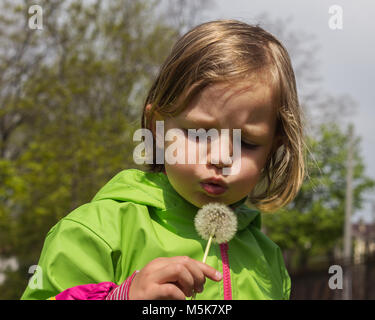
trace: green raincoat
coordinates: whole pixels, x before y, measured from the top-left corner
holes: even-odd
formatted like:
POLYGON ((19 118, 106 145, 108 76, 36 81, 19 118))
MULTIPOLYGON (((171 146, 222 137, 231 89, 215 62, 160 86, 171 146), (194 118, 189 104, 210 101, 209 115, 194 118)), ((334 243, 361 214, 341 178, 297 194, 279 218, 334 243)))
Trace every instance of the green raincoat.
MULTIPOLYGON (((61 220, 48 232, 38 264, 40 273, 41 285, 27 287, 21 299, 47 299, 67 289, 78 285, 105 282, 112 282, 119 285, 136 270, 140 270, 152 260, 158 257, 186 256, 202 261, 207 241, 200 238, 194 227, 194 217, 198 209, 183 198, 175 191, 164 173, 150 173, 135 169, 127 169, 119 173, 106 184, 96 195, 91 202, 80 206, 61 220)), ((232 299, 290 299, 290 279, 284 264, 283 258, 279 247, 261 232, 261 216, 259 212, 248 208, 243 200, 232 206, 238 218, 238 230, 234 238, 227 244, 226 259, 231 271, 227 273, 232 299)), ((225 281, 216 282, 207 278, 203 292, 196 295, 196 299, 224 299, 225 281)), ((223 273, 223 250, 218 244, 212 244, 206 263, 223 273)))

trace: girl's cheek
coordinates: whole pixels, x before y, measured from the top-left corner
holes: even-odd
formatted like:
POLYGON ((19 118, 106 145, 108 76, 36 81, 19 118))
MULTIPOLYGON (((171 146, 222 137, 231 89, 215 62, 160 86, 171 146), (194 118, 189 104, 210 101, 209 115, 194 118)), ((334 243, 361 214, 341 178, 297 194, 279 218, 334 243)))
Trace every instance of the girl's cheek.
POLYGON ((241 174, 242 174, 254 177, 259 175, 261 170, 263 166, 261 164, 262 160, 261 162, 258 155, 258 157, 254 154, 250 152, 243 152, 241 155, 241 174))

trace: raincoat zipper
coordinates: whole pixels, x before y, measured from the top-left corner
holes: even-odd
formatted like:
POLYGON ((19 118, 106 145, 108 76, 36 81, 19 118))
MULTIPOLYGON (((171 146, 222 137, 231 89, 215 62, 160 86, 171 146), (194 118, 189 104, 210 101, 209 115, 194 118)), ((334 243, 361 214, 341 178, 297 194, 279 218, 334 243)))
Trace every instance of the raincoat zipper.
POLYGON ((220 245, 220 249, 223 267, 223 276, 224 296, 224 300, 232 300, 231 282, 230 273, 230 269, 228 257, 228 243, 221 243, 220 245))

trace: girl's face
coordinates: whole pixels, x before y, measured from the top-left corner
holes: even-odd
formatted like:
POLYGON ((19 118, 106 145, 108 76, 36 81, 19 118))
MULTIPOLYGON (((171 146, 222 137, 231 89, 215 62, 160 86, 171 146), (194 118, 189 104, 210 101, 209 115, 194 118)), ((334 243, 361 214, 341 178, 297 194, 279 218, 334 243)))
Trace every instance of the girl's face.
MULTIPOLYGON (((186 156, 185 164, 170 164, 165 160, 165 171, 172 186, 183 198, 199 208, 210 202, 221 202, 230 205, 246 197, 252 190, 258 181, 259 177, 271 151, 277 144, 275 137, 276 117, 276 107, 273 97, 273 88, 265 82, 258 81, 228 85, 224 83, 216 84, 204 89, 190 105, 176 117, 163 119, 165 134, 169 129, 178 128, 185 131, 185 152, 186 156), (225 165, 219 155, 219 164, 211 163, 210 148, 211 143, 207 142, 207 164, 199 164, 199 140, 193 142, 196 147, 197 158, 194 164, 188 164, 188 140, 187 129, 197 129, 202 128, 207 131, 211 128, 217 129, 220 137, 221 129, 229 129, 229 145, 227 145, 229 155, 233 156, 233 129, 241 129, 241 146, 240 169, 237 174, 229 175, 224 175, 222 169, 225 165), (227 188, 213 188, 201 182, 211 178, 220 178, 227 188), (222 192, 214 194, 212 190, 222 192)), ((164 151, 175 141, 164 141, 164 151)))

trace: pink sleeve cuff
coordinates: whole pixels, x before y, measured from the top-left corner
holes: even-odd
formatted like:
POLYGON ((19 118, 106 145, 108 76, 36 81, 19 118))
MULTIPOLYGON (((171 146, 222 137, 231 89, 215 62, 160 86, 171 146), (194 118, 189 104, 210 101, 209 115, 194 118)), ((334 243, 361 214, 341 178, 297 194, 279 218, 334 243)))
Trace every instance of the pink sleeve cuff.
POLYGON ((103 282, 96 284, 89 284, 76 286, 65 290, 55 296, 55 300, 105 300, 110 291, 118 287, 115 283, 109 282, 103 282))
POLYGON ((138 273, 138 269, 119 286, 114 283, 110 282, 103 282, 96 284, 89 284, 76 286, 65 290, 60 293, 54 297, 53 297, 48 300, 129 300, 129 290, 131 282, 136 274, 138 273))
POLYGON ((106 300, 130 300, 129 297, 129 291, 131 283, 136 274, 140 271, 137 270, 129 277, 119 286, 111 291, 106 298, 106 300))

